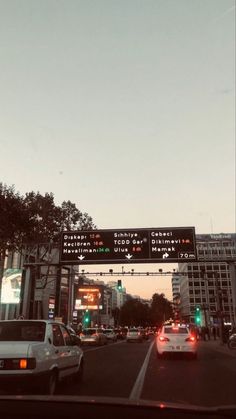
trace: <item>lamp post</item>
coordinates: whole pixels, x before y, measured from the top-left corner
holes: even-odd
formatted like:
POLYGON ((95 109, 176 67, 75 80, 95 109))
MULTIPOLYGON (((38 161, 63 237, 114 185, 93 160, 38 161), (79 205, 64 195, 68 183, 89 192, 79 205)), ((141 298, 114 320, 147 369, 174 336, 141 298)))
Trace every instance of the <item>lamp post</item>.
POLYGON ((219 321, 219 333, 221 342, 224 344, 224 325, 223 321, 222 304, 222 291, 219 287, 218 272, 214 271, 213 274, 215 279, 216 291, 217 309, 217 317, 219 321))

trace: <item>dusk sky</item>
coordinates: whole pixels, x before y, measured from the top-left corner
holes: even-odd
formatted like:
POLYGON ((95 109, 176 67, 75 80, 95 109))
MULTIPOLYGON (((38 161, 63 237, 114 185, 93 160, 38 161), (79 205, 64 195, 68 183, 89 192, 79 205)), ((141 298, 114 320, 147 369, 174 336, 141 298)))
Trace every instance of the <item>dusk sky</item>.
MULTIPOLYGON (((30 191, 53 192, 57 204, 70 199, 83 212, 89 212, 98 228, 138 228, 196 226, 196 233, 235 233, 235 0, 17 0, 0 0, 0 138, 1 152, 0 181, 14 187, 23 194, 30 191)), ((171 299, 170 278, 133 278, 123 277, 123 284, 130 293, 150 298, 154 292, 163 292, 171 299)), ((138 271, 172 270, 176 265, 146 265, 125 266, 125 271, 134 268, 138 271)), ((92 270, 121 270, 121 266, 106 266, 92 270)))

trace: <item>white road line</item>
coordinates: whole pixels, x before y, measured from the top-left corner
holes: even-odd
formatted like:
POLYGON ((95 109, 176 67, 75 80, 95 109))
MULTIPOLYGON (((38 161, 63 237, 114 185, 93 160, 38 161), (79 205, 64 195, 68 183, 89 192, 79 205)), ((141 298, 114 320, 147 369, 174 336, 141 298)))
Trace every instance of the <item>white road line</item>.
POLYGON ((144 361, 137 378, 129 397, 130 400, 136 400, 136 401, 140 398, 142 390, 146 372, 149 361, 149 360, 153 346, 155 342, 155 339, 151 344, 148 351, 144 361))

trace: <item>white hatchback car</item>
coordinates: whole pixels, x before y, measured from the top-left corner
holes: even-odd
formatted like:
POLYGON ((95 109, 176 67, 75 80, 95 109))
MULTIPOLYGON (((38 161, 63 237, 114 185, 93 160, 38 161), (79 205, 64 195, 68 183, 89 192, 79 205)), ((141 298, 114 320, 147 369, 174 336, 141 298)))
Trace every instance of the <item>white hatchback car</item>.
POLYGON ((186 353, 192 354, 192 357, 196 359, 197 357, 197 342, 196 338, 185 325, 174 324, 172 325, 163 325, 163 326, 158 333, 156 339, 156 347, 157 357, 161 358, 160 357, 165 354, 172 353, 186 353))
POLYGON ((41 393, 54 394, 58 382, 70 376, 74 376, 75 380, 81 380, 83 371, 83 351, 78 346, 78 341, 63 324, 52 321, 40 320, 13 320, 9 321, 0 321, 0 387, 4 388, 9 384, 22 388, 37 388, 37 393, 41 393))

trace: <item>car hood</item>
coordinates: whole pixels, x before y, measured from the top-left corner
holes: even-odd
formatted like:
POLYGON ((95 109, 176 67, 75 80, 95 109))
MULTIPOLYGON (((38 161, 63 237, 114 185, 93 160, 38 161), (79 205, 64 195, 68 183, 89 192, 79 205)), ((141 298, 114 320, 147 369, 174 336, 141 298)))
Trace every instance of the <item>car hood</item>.
POLYGON ((181 413, 181 411, 185 413, 189 412, 202 414, 205 413, 211 417, 213 417, 209 414, 215 414, 218 418, 231 417, 235 417, 236 413, 236 405, 223 405, 211 407, 194 405, 179 403, 174 403, 159 401, 153 401, 140 399, 138 400, 134 400, 123 398, 88 396, 69 396, 65 395, 49 396, 32 396, 19 395, 15 396, 0 396, 0 406, 3 401, 13 401, 18 403, 23 401, 34 402, 39 407, 41 403, 45 403, 49 409, 50 403, 58 405, 66 404, 72 409, 78 405, 81 406, 94 406, 95 408, 101 406, 108 407, 110 406, 118 409, 125 406, 135 409, 147 409, 147 412, 155 412, 168 411, 181 413))

